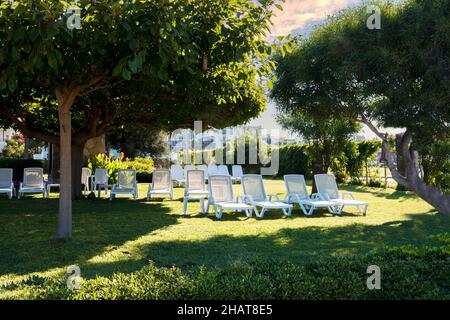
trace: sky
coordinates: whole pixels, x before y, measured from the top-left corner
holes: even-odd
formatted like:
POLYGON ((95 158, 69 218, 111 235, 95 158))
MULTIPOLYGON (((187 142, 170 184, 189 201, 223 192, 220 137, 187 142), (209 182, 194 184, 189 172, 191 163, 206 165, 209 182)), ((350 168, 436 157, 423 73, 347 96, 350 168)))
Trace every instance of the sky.
MULTIPOLYGON (((271 37, 275 37, 281 35, 296 34, 307 35, 314 27, 322 22, 331 14, 336 11, 352 6, 362 2, 359 0, 287 0, 283 6, 284 10, 282 11, 275 9, 276 16, 273 20, 274 25, 271 31, 271 37)), ((249 125, 254 126, 261 126, 266 129, 276 129, 280 130, 280 135, 290 138, 293 137, 289 132, 282 130, 275 120, 276 108, 274 104, 269 101, 267 106, 267 110, 258 117, 250 122, 249 125)), ((368 129, 363 129, 363 134, 368 138, 374 138, 374 135, 368 129)))

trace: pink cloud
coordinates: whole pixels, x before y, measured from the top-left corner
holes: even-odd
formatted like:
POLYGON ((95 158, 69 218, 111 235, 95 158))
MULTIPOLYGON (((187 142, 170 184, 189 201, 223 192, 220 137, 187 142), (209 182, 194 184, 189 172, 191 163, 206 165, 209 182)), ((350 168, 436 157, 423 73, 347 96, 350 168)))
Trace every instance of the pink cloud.
POLYGON ((275 9, 276 16, 272 20, 274 24, 271 34, 272 36, 285 35, 289 34, 295 29, 302 28, 312 22, 321 20, 325 18, 333 12, 346 7, 359 1, 357 0, 287 0, 283 6, 284 10, 282 11, 275 9))

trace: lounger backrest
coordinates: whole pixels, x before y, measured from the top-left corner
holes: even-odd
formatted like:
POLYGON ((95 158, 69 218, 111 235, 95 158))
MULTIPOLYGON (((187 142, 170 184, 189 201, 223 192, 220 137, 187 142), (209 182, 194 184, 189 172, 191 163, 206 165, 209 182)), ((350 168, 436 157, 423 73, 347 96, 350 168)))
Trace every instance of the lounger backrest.
POLYGON ((213 164, 209 164, 208 167, 208 176, 216 175, 220 172, 218 172, 218 168, 217 165, 213 164))
POLYGON ((157 169, 153 172, 152 185, 152 190, 170 190, 171 182, 171 173, 169 170, 165 169, 157 169))
POLYGON ((184 180, 184 172, 181 166, 177 164, 173 164, 175 165, 172 165, 170 171, 172 179, 177 180, 184 180))
POLYGON ((81 181, 82 184, 88 184, 89 178, 90 177, 92 176, 92 171, 88 168, 82 168, 81 181))
POLYGON ((232 182, 230 176, 220 175, 214 175, 209 177, 209 192, 216 202, 229 202, 233 201, 234 196, 233 195, 232 182))
POLYGON ((108 184, 108 170, 104 168, 97 168, 96 167, 94 176, 96 184, 108 184))
POLYGON ((218 173, 222 175, 229 175, 227 176, 231 175, 229 173, 228 167, 225 165, 219 165, 218 168, 218 173))
POLYGON ((257 175, 252 174, 248 175, 243 175, 242 180, 243 191, 245 195, 250 195, 254 201, 266 201, 266 194, 263 182, 262 175, 257 175))
POLYGON ((325 195, 329 197, 329 199, 335 199, 339 198, 339 193, 338 189, 334 175, 330 174, 318 174, 314 176, 314 177, 316 184, 317 189, 320 194, 325 195))
POLYGON ((303 175, 284 175, 284 180, 286 188, 288 194, 293 194, 298 195, 299 198, 303 200, 309 199, 308 191, 307 191, 305 179, 303 175))
POLYGON ((188 170, 187 173, 186 189, 189 190, 206 190, 205 187, 205 183, 204 172, 201 170, 188 170))
POLYGON ((187 172, 192 170, 196 170, 194 165, 185 165, 184 170, 184 176, 187 180, 187 172))
POLYGON ((0 189, 3 188, 7 188, 7 189, 11 188, 11 186, 13 178, 13 169, 7 168, 0 168, 0 189))
POLYGON ((233 165, 232 168, 232 176, 236 178, 241 178, 243 175, 243 170, 241 165, 233 165))
POLYGON ((118 174, 118 186, 119 188, 128 189, 132 189, 135 187, 136 183, 136 170, 132 169, 119 169, 118 174))
POLYGON ((198 166, 198 170, 200 170, 204 172, 204 177, 206 178, 208 174, 208 167, 205 165, 203 164, 198 166))
POLYGON ((43 174, 43 169, 41 168, 25 168, 24 171, 24 177, 23 186, 29 188, 42 188, 44 187, 43 174))

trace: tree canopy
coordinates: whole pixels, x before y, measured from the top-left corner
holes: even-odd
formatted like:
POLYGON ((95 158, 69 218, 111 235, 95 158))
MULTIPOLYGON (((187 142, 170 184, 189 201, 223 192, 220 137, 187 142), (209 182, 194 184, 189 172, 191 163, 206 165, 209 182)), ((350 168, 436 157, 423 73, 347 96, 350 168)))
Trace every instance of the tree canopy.
POLYGON ((385 2, 376 3, 381 10, 381 29, 369 30, 366 25, 369 15, 365 5, 338 13, 321 26, 307 39, 299 42, 294 52, 279 60, 276 83, 272 95, 282 110, 297 110, 322 116, 331 115, 337 118, 355 120, 364 123, 382 139, 389 166, 395 180, 417 194, 442 212, 450 213, 450 196, 443 193, 440 186, 431 185, 423 177, 427 175, 420 168, 421 156, 426 154, 426 146, 438 141, 448 141, 450 137, 450 65, 449 61, 450 53, 450 1, 428 0, 410 0, 400 4, 385 2), (400 135, 396 156, 405 160, 406 172, 402 174, 398 170, 396 158, 392 154, 388 136, 380 127, 404 128, 404 134, 400 135))
POLYGON ((261 80, 270 69, 263 62, 271 47, 266 45, 264 37, 270 26, 271 7, 276 0, 261 0, 257 2, 249 0, 167 0, 155 1, 133 0, 128 1, 86 0, 77 1, 80 12, 80 28, 68 28, 69 20, 75 18, 68 2, 60 0, 44 1, 18 0, 12 4, 4 3, 0 4, 0 113, 28 136, 59 144, 61 152, 61 182, 60 215, 58 237, 65 238, 70 236, 71 189, 72 179, 78 179, 78 174, 72 175, 72 163, 79 163, 80 147, 89 138, 103 133, 115 125, 121 125, 135 121, 156 128, 175 128, 192 125, 193 120, 202 120, 210 125, 221 126, 242 123, 255 116, 265 107, 261 80))

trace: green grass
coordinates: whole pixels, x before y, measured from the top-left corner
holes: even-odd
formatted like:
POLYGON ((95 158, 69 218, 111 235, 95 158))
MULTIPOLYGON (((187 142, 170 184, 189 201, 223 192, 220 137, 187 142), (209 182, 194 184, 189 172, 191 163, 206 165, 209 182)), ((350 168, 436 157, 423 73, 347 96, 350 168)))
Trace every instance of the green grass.
MULTIPOLYGON (((224 214, 222 221, 217 221, 211 213, 206 216, 199 213, 198 203, 190 203, 187 217, 182 216, 182 201, 183 189, 175 188, 175 201, 158 199, 148 202, 143 199, 137 202, 120 198, 112 202, 104 200, 84 200, 74 202, 73 215, 73 238, 67 242, 55 241, 58 202, 56 193, 47 201, 31 195, 21 200, 8 200, 2 195, 0 199, 0 298, 21 297, 23 293, 13 285, 33 275, 57 278, 63 277, 69 265, 80 265, 83 278, 91 278, 97 275, 109 276, 116 272, 135 272, 152 261, 158 266, 176 265, 182 268, 193 266, 223 266, 233 261, 262 256, 303 264, 326 256, 346 256, 362 254, 379 247, 409 245, 422 246, 442 244, 440 240, 443 234, 450 230, 450 218, 436 212, 427 204, 410 193, 396 192, 391 189, 377 189, 342 185, 342 191, 352 191, 357 199, 366 200, 370 204, 367 216, 361 216, 351 209, 346 211, 343 217, 334 217, 326 212, 317 212, 313 217, 305 217, 297 207, 292 218, 284 217, 279 210, 267 213, 263 220, 247 218, 242 213, 224 214)), ((284 188, 282 180, 266 180, 266 191, 284 196, 284 188)), ((146 192, 147 184, 140 186, 141 198, 146 192)), ((241 185, 235 185, 237 193, 241 193, 241 185)))

